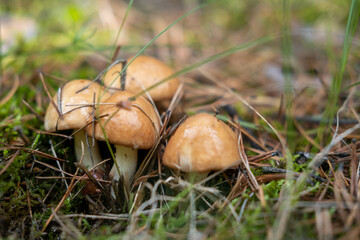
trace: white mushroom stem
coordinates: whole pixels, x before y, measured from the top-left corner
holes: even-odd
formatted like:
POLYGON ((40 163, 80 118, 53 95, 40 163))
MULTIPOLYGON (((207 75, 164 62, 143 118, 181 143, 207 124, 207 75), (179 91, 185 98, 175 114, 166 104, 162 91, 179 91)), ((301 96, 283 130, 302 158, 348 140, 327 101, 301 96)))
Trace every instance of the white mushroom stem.
POLYGON ((130 183, 135 173, 137 165, 137 149, 130 148, 125 146, 115 145, 116 150, 115 155, 115 160, 116 162, 112 168, 109 174, 112 179, 118 182, 120 178, 120 174, 124 176, 124 180, 128 188, 129 186, 130 188, 130 183))
MULTIPOLYGON (((93 147, 91 138, 86 139, 85 130, 81 130, 76 133, 75 133, 73 137, 74 137, 75 152, 77 162, 79 163, 81 159, 82 154, 82 148, 81 143, 83 143, 84 147, 84 157, 82 163, 82 165, 86 167, 88 169, 92 168, 93 166, 101 162, 102 160, 97 142, 96 140, 94 145, 93 147)), ((100 165, 99 168, 103 170, 103 169, 100 165)))

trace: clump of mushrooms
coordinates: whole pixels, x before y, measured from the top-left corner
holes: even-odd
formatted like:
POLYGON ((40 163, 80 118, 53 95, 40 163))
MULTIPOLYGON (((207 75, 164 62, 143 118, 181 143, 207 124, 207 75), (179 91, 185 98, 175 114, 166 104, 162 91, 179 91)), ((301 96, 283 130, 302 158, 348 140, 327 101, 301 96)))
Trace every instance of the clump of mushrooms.
POLYGON ((208 172, 212 170, 221 170, 237 162, 240 158, 238 147, 237 138, 234 132, 225 123, 213 116, 205 113, 201 113, 188 118, 179 126, 171 137, 166 147, 162 160, 163 164, 171 168, 179 170, 189 174, 185 178, 189 179, 192 174, 194 177, 194 181, 199 181, 208 175, 208 172))
POLYGON ((159 135, 160 127, 160 120, 152 105, 144 97, 139 97, 133 101, 128 100, 135 94, 129 91, 119 91, 112 95, 100 104, 98 111, 102 118, 98 119, 94 126, 88 125, 87 130, 89 136, 94 136, 97 140, 106 141, 106 137, 110 143, 114 145, 116 149, 114 165, 109 174, 114 181, 119 181, 121 175, 123 176, 126 186, 129 187, 132 178, 136 170, 137 162, 137 149, 148 149, 152 147, 159 135))

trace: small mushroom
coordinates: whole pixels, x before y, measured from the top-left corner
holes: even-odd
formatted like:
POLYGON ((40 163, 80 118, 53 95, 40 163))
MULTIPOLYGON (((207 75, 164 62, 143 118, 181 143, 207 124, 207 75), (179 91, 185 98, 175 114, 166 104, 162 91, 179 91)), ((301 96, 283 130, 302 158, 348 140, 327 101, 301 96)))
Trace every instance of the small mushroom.
POLYGON ((162 160, 163 164, 171 168, 179 170, 190 174, 187 175, 196 175, 195 180, 196 182, 207 176, 208 172, 212 170, 220 170, 233 164, 241 158, 238 149, 237 137, 234 132, 224 123, 215 117, 205 113, 201 113, 188 118, 179 126, 171 137, 166 147, 162 160))
MULTIPOLYGON (((85 183, 83 190, 82 188, 82 193, 85 195, 96 196, 100 194, 101 192, 101 190, 91 181, 87 180, 85 183)), ((105 172, 99 169, 95 169, 95 170, 91 172, 92 177, 96 180, 103 180, 107 177, 106 176, 105 172)))
MULTIPOLYGON (((126 72, 125 89, 133 92, 138 93, 151 86, 168 77, 174 73, 172 69, 164 63, 152 57, 148 56, 139 56, 127 67, 126 72)), ((150 90, 149 94, 154 101, 157 102, 171 99, 175 93, 180 84, 179 78, 173 78, 150 90)), ((122 69, 122 64, 118 63, 111 67, 106 74, 103 81, 105 86, 111 86, 110 92, 115 92, 121 89, 121 81, 119 75, 122 69)), ((127 61, 129 63, 134 57, 130 57, 127 61)))
POLYGON ((152 105, 144 97, 139 97, 134 101, 129 101, 130 97, 134 96, 134 93, 127 91, 120 91, 111 96, 99 106, 99 113, 102 117, 96 122, 94 128, 90 124, 87 129, 89 135, 93 136, 97 139, 103 141, 107 138, 110 143, 114 145, 116 149, 115 156, 115 163, 109 174, 114 180, 119 181, 120 175, 124 175, 124 180, 127 186, 130 187, 130 182, 136 170, 137 162, 137 149, 148 149, 152 147, 159 135, 160 127, 160 121, 152 105), (106 134, 106 138, 104 134, 102 127, 106 134))
POLYGON ((58 109, 56 109, 52 103, 50 103, 45 114, 44 127, 46 131, 54 132, 54 131, 74 129, 76 132, 74 136, 75 153, 77 161, 79 162, 82 154, 81 141, 84 145, 84 156, 82 164, 88 168, 92 167, 96 164, 102 161, 96 141, 89 149, 87 145, 92 145, 91 139, 87 139, 85 133, 86 129, 80 129, 87 126, 88 122, 88 118, 92 115, 94 108, 91 106, 95 100, 96 102, 99 94, 104 92, 103 99, 106 98, 110 95, 105 93, 103 89, 98 83, 93 83, 90 85, 91 81, 87 80, 73 80, 68 82, 58 90, 57 94, 53 97, 53 101, 58 109), (77 92, 82 89, 89 84, 89 86, 80 92, 77 92), (60 116, 58 110, 61 114, 60 116))

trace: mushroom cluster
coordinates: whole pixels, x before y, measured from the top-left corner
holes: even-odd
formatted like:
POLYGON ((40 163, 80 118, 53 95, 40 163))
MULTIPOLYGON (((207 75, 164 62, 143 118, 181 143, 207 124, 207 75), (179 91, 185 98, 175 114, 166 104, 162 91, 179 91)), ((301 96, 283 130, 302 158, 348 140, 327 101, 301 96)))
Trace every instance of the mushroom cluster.
MULTIPOLYGON (((114 64, 108 69, 99 83, 86 80, 74 80, 68 82, 60 88, 50 103, 45 116, 45 130, 52 132, 70 129, 74 130, 74 140, 76 160, 83 159, 82 165, 88 169, 96 169, 100 172, 94 172, 93 176, 103 177, 106 170, 103 163, 102 151, 110 149, 100 149, 97 141, 106 141, 115 151, 112 169, 107 173, 110 179, 116 182, 122 178, 126 187, 129 189, 137 167, 138 159, 137 149, 151 149, 159 138, 162 125, 157 109, 149 100, 153 100, 158 107, 171 99, 181 83, 177 78, 172 78, 162 84, 162 80, 174 74, 172 69, 157 59, 145 56, 127 58, 128 68, 123 70, 124 64, 114 64), (152 89, 147 92, 147 88, 155 85, 159 85, 152 89), (136 96, 141 92, 146 92, 145 96, 136 96), (81 145, 85 147, 83 152, 81 145)), ((222 169, 239 160, 237 137, 230 127, 215 117, 205 113, 200 113, 186 119, 177 129, 168 142, 162 160, 164 165, 191 174, 196 172, 198 176, 206 176, 209 171, 222 169)))
POLYGON ((153 106, 144 98, 140 96, 136 100, 131 102, 124 107, 120 105, 133 96, 133 92, 126 91, 120 91, 115 93, 103 102, 105 104, 99 106, 99 114, 104 117, 99 119, 95 124, 94 128, 90 125, 88 126, 87 131, 90 136, 94 136, 98 140, 103 141, 107 138, 110 143, 114 144, 116 150, 114 166, 110 172, 110 176, 115 180, 119 180, 121 174, 124 176, 125 183, 129 186, 131 180, 136 170, 137 162, 137 149, 148 149, 152 147, 159 136, 160 126, 160 120, 155 111, 153 106))

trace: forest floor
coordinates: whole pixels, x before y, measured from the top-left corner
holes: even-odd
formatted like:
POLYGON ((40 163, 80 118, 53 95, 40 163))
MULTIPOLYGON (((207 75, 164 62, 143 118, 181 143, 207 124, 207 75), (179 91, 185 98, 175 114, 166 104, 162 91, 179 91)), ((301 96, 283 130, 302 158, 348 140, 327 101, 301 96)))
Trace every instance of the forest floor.
MULTIPOLYGON (((41 1, 5 0, 0 11, 1 34, 0 83, 0 235, 6 239, 96 239, 123 238, 184 239, 356 239, 360 238, 360 200, 359 182, 360 133, 359 68, 360 43, 357 25, 360 11, 358 1, 237 1, 190 1, 186 0, 122 1, 103 0, 77 1, 41 1), (138 54, 157 57, 171 66, 183 84, 167 113, 163 112, 163 132, 152 150, 140 150, 138 168, 129 193, 120 191, 114 202, 107 190, 94 197, 83 194, 84 180, 88 178, 81 166, 75 164, 73 142, 70 132, 49 133, 44 130, 44 116, 48 105, 60 86, 72 79, 94 79, 115 60, 138 54), (206 180, 199 183, 187 182, 160 162, 170 134, 185 118, 199 112, 208 112, 228 124, 239 137, 239 149, 241 157, 236 165, 220 171, 211 172, 206 180)), ((106 163, 110 168, 112 161, 107 151, 106 163)), ((105 181, 105 188, 110 188, 110 181, 105 181)))

